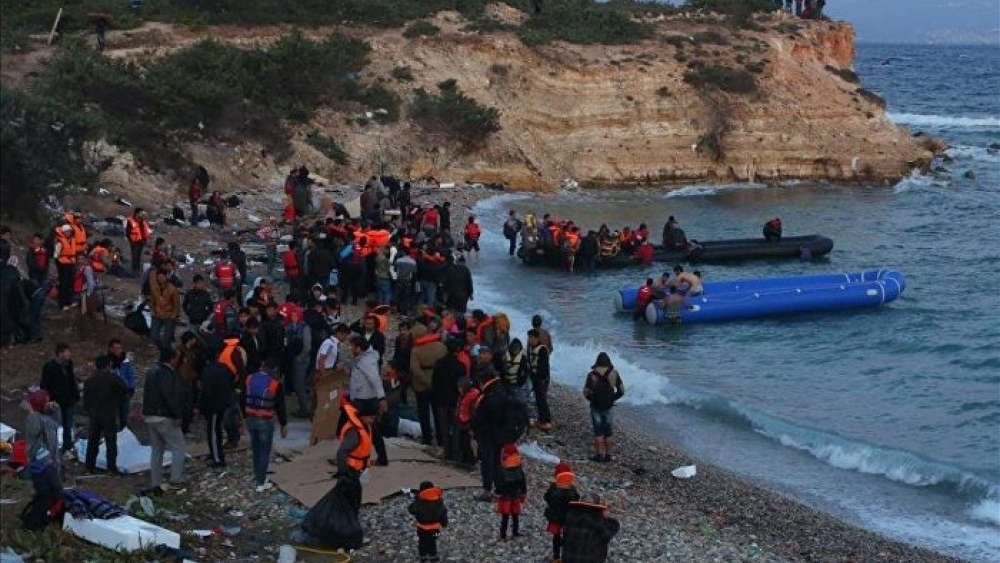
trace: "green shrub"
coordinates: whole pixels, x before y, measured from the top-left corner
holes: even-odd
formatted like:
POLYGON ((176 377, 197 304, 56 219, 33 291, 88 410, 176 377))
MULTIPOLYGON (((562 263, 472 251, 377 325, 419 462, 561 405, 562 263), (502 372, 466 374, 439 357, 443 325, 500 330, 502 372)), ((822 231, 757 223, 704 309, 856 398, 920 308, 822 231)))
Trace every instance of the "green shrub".
POLYGON ((530 45, 535 45, 557 40, 580 44, 628 44, 652 37, 652 28, 647 24, 634 21, 629 14, 613 5, 595 3, 590 0, 549 0, 544 3, 541 14, 533 15, 518 31, 523 42, 530 45))
POLYGON ((687 0, 684 6, 688 9, 718 14, 728 16, 727 23, 734 28, 760 31, 764 29, 753 21, 753 15, 757 13, 767 13, 774 12, 777 8, 773 1, 769 0, 687 0))
POLYGON ((432 36, 436 35, 440 32, 440 28, 431 22, 426 20, 419 20, 411 23, 404 31, 402 36, 409 38, 414 38, 426 36, 432 36))
POLYGON ((347 165, 350 160, 349 155, 330 137, 317 130, 314 130, 307 133, 306 140, 309 144, 327 157, 340 165, 347 165))
POLYGON ((711 66, 697 65, 686 73, 682 80, 700 90, 712 89, 735 94, 749 94, 757 92, 757 85, 753 76, 748 71, 719 66, 711 66))
POLYGON ((849 69, 843 69, 831 66, 826 64, 825 69, 829 72, 836 75, 847 82, 856 84, 861 81, 855 72, 849 69))
POLYGON ((690 44, 691 40, 688 36, 680 35, 667 35, 663 37, 663 41, 666 43, 671 45, 680 50, 682 50, 686 44, 690 44))
POLYGON ((409 82, 413 81, 414 77, 412 71, 410 67, 406 66, 407 67, 398 67, 394 68, 391 72, 391 76, 395 79, 401 82, 409 82))
POLYGON ((431 94, 421 88, 417 90, 410 108, 410 117, 428 132, 443 135, 453 140, 463 143, 466 149, 471 149, 482 145, 490 135, 500 130, 499 118, 501 113, 495 108, 484 106, 460 92, 454 79, 438 83, 439 94, 431 94))
POLYGON ((46 96, 21 92, 0 85, 0 152, 3 156, 3 164, 0 168, 0 198, 3 202, 1 216, 6 219, 26 220, 30 222, 41 220, 39 203, 51 195, 59 195, 70 185, 86 186, 96 178, 97 170, 86 170, 81 162, 80 149, 83 141, 94 136, 101 124, 96 116, 80 110, 78 105, 67 105, 46 96))
POLYGON ((485 17, 481 17, 473 20, 462 29, 465 31, 486 34, 497 32, 513 32, 518 30, 520 26, 508 24, 492 18, 485 17))
POLYGON ((360 103, 373 111, 373 119, 379 123, 387 123, 399 121, 400 113, 400 99, 396 94, 378 85, 367 86, 353 80, 345 83, 344 98, 360 103))

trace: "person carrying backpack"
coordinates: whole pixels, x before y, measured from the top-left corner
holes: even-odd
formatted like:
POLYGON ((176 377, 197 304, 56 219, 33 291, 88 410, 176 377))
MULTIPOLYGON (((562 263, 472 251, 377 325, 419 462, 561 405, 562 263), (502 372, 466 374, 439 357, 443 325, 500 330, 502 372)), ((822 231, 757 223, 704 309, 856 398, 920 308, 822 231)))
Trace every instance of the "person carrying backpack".
POLYGON ((514 256, 516 249, 517 237, 521 230, 523 225, 521 221, 516 217, 516 213, 514 210, 510 210, 508 216, 503 226, 503 231, 504 237, 509 241, 509 255, 514 256))
POLYGON ((473 410, 470 426, 478 446, 482 491, 475 499, 482 501, 491 501, 500 462, 500 453, 502 444, 500 430, 504 423, 507 395, 499 377, 495 371, 489 371, 482 377, 480 397, 473 410))
POLYGON ((502 447, 501 466, 497 480, 496 491, 497 496, 496 505, 497 511, 501 516, 501 524, 499 537, 501 541, 506 541, 508 524, 512 525, 512 537, 520 537, 519 522, 519 517, 522 512, 527 492, 527 485, 521 457, 515 444, 509 443, 502 447))
POLYGON ((591 460, 597 462, 608 462, 612 460, 609 451, 611 445, 612 427, 612 408, 617 400, 624 396, 625 391, 623 382, 606 352, 600 352, 597 357, 587 377, 584 389, 584 395, 590 403, 591 418, 594 434, 594 441, 595 453, 591 460))

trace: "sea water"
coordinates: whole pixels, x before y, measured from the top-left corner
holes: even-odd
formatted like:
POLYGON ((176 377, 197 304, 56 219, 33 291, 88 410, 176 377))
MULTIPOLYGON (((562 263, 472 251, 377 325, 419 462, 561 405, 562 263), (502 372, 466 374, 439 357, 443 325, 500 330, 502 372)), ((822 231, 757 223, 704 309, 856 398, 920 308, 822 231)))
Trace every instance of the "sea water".
POLYGON ((473 267, 477 286, 472 306, 511 314, 515 332, 522 338, 532 314, 541 313, 555 336, 554 379, 579 389, 598 351, 609 350, 628 387, 622 410, 650 432, 701 458, 860 526, 906 541, 976 561, 1000 561, 1000 160, 1000 152, 989 146, 1000 141, 1000 50, 995 48, 861 45, 857 69, 866 87, 886 97, 892 120, 947 140, 952 146, 934 174, 910 176, 894 186, 838 186, 806 183, 714 185, 559 193, 551 196, 502 196, 479 204, 475 210, 484 226, 483 257, 473 267), (832 254, 814 262, 775 261, 699 266, 706 280, 855 271, 885 266, 904 272, 909 285, 900 300, 880 309, 706 325, 651 327, 613 313, 612 296, 619 287, 639 285, 672 265, 571 275, 526 267, 507 256, 499 225, 509 209, 570 219, 592 229, 605 222, 614 229, 645 221, 657 236, 668 215, 675 215, 691 239, 757 237, 764 220, 780 215, 787 235, 821 233, 836 240, 832 254))

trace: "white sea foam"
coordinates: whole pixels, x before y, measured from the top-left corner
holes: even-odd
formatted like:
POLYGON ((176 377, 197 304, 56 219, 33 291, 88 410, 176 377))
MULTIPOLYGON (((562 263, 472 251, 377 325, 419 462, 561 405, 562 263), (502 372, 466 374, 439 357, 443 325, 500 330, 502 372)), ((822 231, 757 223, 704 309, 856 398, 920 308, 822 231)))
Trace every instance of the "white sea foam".
POLYGON ((952 158, 958 160, 966 159, 994 163, 1000 163, 1000 150, 993 150, 982 147, 962 145, 953 145, 946 150, 946 154, 952 158))
POLYGON ((715 195, 726 191, 756 189, 763 189, 769 186, 757 183, 739 183, 734 184, 692 185, 670 190, 664 196, 664 198, 687 197, 701 197, 715 195))
POLYGON ((913 170, 909 176, 903 179, 894 186, 893 192, 897 194, 905 192, 912 189, 927 188, 937 188, 948 187, 948 182, 931 175, 922 173, 918 170, 913 170))
POLYGON ((889 112, 888 117, 895 122, 913 126, 948 128, 958 128, 989 129, 1000 128, 1000 117, 972 117, 950 116, 931 115, 889 112))
POLYGON ((975 505, 970 511, 970 515, 975 519, 981 521, 986 522, 995 526, 1000 526, 1000 501, 993 499, 986 499, 975 505))

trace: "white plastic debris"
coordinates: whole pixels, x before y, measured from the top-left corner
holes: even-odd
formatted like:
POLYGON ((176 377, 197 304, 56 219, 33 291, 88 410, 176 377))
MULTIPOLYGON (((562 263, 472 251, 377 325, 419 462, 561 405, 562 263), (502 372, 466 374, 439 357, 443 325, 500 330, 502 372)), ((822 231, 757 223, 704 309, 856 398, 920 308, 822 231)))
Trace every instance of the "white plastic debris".
POLYGON ((252 222, 257 223, 261 223, 262 219, 259 217, 255 215, 251 214, 249 214, 247 218, 252 222))
POLYGON ((399 435, 411 437, 419 440, 422 436, 419 424, 416 421, 400 418, 397 431, 399 435))
POLYGON ((98 189, 98 194, 102 196, 107 196, 112 195, 110 191, 102 187, 98 189))
POLYGON ((180 535, 174 532, 136 518, 124 516, 106 520, 98 519, 76 519, 68 513, 64 517, 63 529, 92 543, 113 549, 124 551, 134 551, 152 547, 161 544, 174 548, 180 548, 180 535))
POLYGON ((690 479, 696 475, 696 465, 685 466, 679 467, 671 471, 671 475, 676 478, 681 479, 690 479))
POLYGON ((200 221, 199 220, 198 227, 203 228, 208 228, 212 225, 211 224, 207 219, 204 219, 200 221))
POLYGON ((547 451, 535 441, 523 443, 518 445, 519 452, 525 457, 552 464, 559 464, 560 458, 552 454, 547 451))

